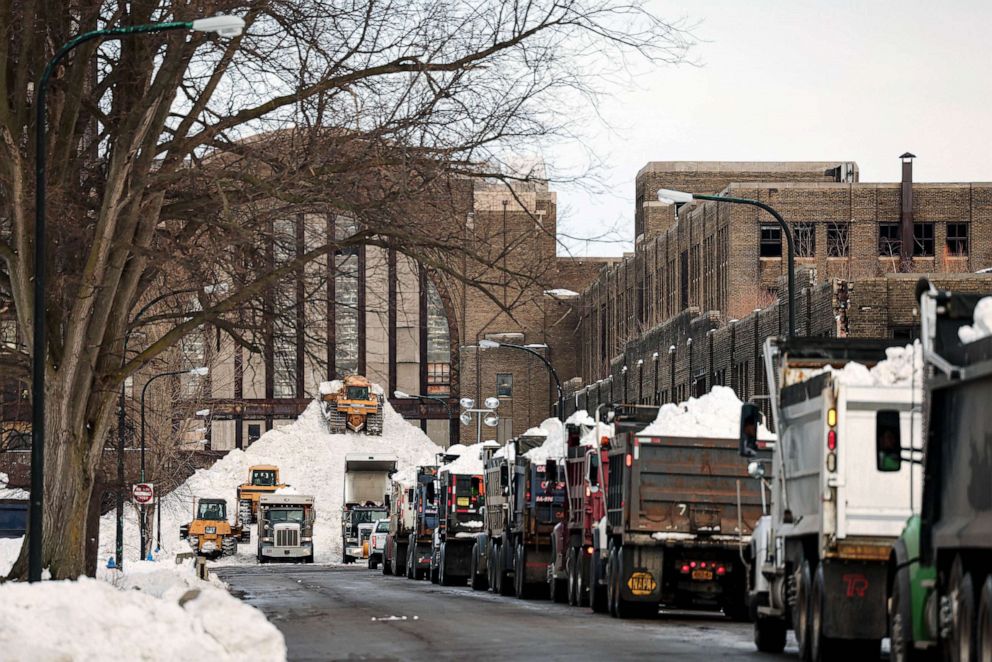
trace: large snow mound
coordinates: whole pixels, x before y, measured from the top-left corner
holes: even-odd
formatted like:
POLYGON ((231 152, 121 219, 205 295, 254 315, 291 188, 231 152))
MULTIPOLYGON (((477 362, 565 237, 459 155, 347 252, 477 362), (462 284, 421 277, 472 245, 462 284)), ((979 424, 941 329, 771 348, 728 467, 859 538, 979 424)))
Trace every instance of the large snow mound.
POLYGON ((82 577, 76 581, 47 581, 34 584, 10 582, 0 585, 0 656, 4 660, 78 661, 115 660, 159 660, 204 659, 217 662, 253 659, 267 662, 286 660, 285 638, 259 611, 230 596, 219 581, 205 582, 195 578, 190 564, 181 567, 170 564, 133 563, 125 574, 110 570, 100 579, 82 577))
MULTIPOLYGON (((650 436, 735 438, 739 436, 740 411, 742 403, 731 388, 722 386, 714 386, 710 392, 698 398, 691 398, 687 401, 679 404, 666 404, 661 407, 654 422, 645 428, 640 434, 650 436)), ((760 425, 757 438, 764 440, 774 440, 776 436, 763 425, 760 425)))
MULTIPOLYGON (((188 544, 179 539, 179 526, 190 521, 193 510, 194 498, 213 497, 226 499, 231 520, 236 516, 236 488, 247 480, 249 466, 261 464, 272 464, 279 467, 281 480, 290 485, 289 492, 314 496, 316 516, 314 533, 315 561, 321 563, 341 561, 340 519, 343 502, 344 461, 347 454, 357 452, 378 452, 394 454, 398 459, 398 468, 402 473, 418 465, 434 464, 436 454, 442 450, 417 427, 405 420, 384 401, 383 436, 349 433, 332 435, 328 433, 319 403, 314 401, 293 424, 268 431, 245 451, 233 450, 209 468, 199 470, 182 485, 162 499, 161 549, 156 558, 171 559, 177 553, 190 551, 188 544)), ((129 505, 126 510, 124 539, 126 559, 137 560, 139 537, 135 507, 129 505)), ((113 555, 115 546, 115 513, 110 512, 100 520, 100 559, 104 560, 113 555)), ((255 525, 252 525, 252 543, 240 545, 238 556, 223 557, 212 563, 223 564, 255 564, 255 525)))
POLYGON ((840 369, 833 369, 828 365, 823 372, 832 372, 835 380, 845 385, 860 386, 908 386, 912 384, 917 388, 922 388, 923 374, 922 348, 918 341, 913 344, 902 347, 891 347, 886 349, 886 358, 870 368, 858 362, 849 362, 840 369))
POLYGON ((961 327, 958 331, 959 338, 964 343, 970 343, 985 337, 992 335, 992 297, 983 297, 976 305, 973 316, 973 324, 961 327))

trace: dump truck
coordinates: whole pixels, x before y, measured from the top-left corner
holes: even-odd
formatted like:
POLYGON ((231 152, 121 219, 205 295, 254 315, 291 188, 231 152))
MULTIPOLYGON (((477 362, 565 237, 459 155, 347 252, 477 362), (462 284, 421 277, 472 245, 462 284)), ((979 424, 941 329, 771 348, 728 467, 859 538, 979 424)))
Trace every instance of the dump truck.
POLYGON ((270 494, 289 486, 280 482, 279 470, 277 466, 271 465, 254 465, 249 468, 249 481, 237 487, 238 513, 238 522, 245 532, 249 532, 249 525, 257 521, 257 515, 259 498, 264 494, 270 494))
POLYGON ((876 461, 880 472, 904 473, 907 465, 923 464, 922 486, 915 484, 913 490, 922 492, 921 510, 909 519, 893 549, 888 563, 890 659, 900 662, 933 658, 968 661, 992 659, 992 450, 992 336, 964 343, 957 331, 970 323, 980 296, 938 291, 923 279, 916 289, 920 304, 923 357, 926 367, 925 396, 926 410, 922 452, 904 436, 886 447, 882 438, 877 438, 876 461))
POLYGON ((395 455, 379 453, 348 453, 345 457, 344 492, 344 501, 341 520, 342 542, 342 563, 351 563, 357 559, 368 559, 368 545, 363 543, 358 525, 365 523, 371 523, 388 515, 385 496, 389 487, 389 477, 396 469, 397 459, 395 455))
POLYGON ((490 449, 484 449, 485 526, 472 548, 475 568, 485 569, 490 590, 505 595, 515 595, 519 598, 532 597, 547 585, 547 567, 551 557, 551 539, 554 528, 563 517, 565 500, 565 485, 555 459, 534 463, 523 454, 544 443, 546 436, 520 436, 510 442, 499 456, 490 449))
MULTIPOLYGON (((907 462, 895 472, 880 469, 876 456, 876 439, 901 439, 906 446, 919 447, 921 390, 909 381, 902 385, 881 385, 847 378, 854 361, 868 368, 887 358, 886 351, 895 341, 813 338, 768 338, 763 349, 770 405, 778 437, 772 452, 771 513, 762 519, 751 541, 755 571, 750 593, 757 649, 767 652, 781 652, 788 627, 794 630, 802 660, 834 660, 844 653, 854 659, 878 659, 881 639, 887 635, 887 574, 891 549, 911 511, 913 469, 907 462)), ((758 443, 753 434, 762 415, 754 403, 745 403, 741 412, 741 449, 745 456, 755 451, 758 443)), ((760 477, 766 465, 753 462, 750 473, 760 477)))
POLYGON ((227 505, 225 499, 215 498, 198 498, 194 504, 194 518, 190 523, 180 526, 180 539, 187 541, 194 553, 212 559, 222 555, 231 556, 237 554, 238 544, 242 537, 242 528, 236 524, 232 524, 227 521, 227 505))
POLYGON ((436 484, 437 467, 433 466, 418 467, 416 483, 413 489, 412 500, 413 526, 407 538, 405 570, 408 579, 421 579, 427 577, 430 571, 434 536, 438 521, 437 488, 436 484))
POLYGON ((314 497, 305 495, 265 494, 259 498, 257 545, 257 559, 260 564, 275 560, 288 560, 312 563, 314 559, 313 529, 315 518, 314 497))
POLYGON ((329 432, 333 434, 343 434, 348 430, 355 432, 364 432, 370 435, 381 435, 383 427, 383 394, 377 393, 369 380, 362 375, 350 375, 339 381, 322 383, 320 388, 321 400, 321 409, 328 426, 329 432))
POLYGON ((443 585, 464 585, 472 573, 471 563, 473 546, 483 527, 483 509, 485 494, 483 475, 450 473, 442 465, 438 474, 438 521, 432 554, 430 571, 432 580, 443 585))
MULTIPOLYGON (((612 427, 601 425, 597 419, 596 430, 590 439, 593 445, 582 445, 583 427, 578 425, 567 425, 566 456, 562 463, 567 495, 564 519, 555 526, 552 538, 552 549, 547 578, 550 599, 555 602, 566 602, 574 606, 590 606, 597 612, 606 611, 606 559, 596 551, 605 547, 606 501, 609 442, 612 437, 612 427)), ((597 416, 603 408, 598 407, 597 416)))
MULTIPOLYGON (((606 561, 606 607, 613 617, 656 617, 659 607, 722 610, 736 619, 747 615, 747 574, 744 551, 750 544, 750 536, 762 514, 760 488, 747 473, 747 464, 738 458, 738 438, 683 437, 653 433, 646 427, 657 418, 658 406, 617 405, 612 422, 616 431, 608 452, 606 533, 593 543, 594 553, 606 561)), ((596 586, 601 579, 597 571, 592 573, 590 584, 596 586)), ((593 563, 593 572, 603 567, 593 563)))
POLYGON ((383 551, 382 574, 404 576, 406 572, 407 548, 409 537, 414 528, 416 521, 413 508, 415 488, 413 483, 407 484, 394 479, 390 485, 391 492, 387 495, 386 504, 388 508, 389 527, 383 551))

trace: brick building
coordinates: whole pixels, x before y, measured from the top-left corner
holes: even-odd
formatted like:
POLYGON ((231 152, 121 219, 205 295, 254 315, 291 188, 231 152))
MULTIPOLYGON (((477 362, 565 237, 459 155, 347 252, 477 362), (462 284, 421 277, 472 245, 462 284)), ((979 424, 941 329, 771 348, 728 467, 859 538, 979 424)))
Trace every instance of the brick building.
POLYGON ((636 179, 635 251, 603 271, 575 303, 581 320, 576 338, 582 381, 599 390, 612 386, 614 398, 622 399, 624 382, 630 399, 670 401, 705 392, 713 384, 739 384, 739 394, 748 397, 763 388, 757 356, 761 338, 785 331, 785 245, 780 227, 768 213, 751 206, 699 201, 679 206, 658 202, 654 193, 661 188, 756 199, 777 209, 794 230, 797 273, 797 330, 811 335, 839 335, 910 338, 915 332, 912 291, 919 274, 959 275, 947 282, 967 291, 992 291, 992 277, 973 274, 992 265, 992 183, 913 184, 910 155, 905 155, 902 183, 876 184, 858 182, 858 167, 852 162, 753 163, 660 162, 646 165, 636 179))

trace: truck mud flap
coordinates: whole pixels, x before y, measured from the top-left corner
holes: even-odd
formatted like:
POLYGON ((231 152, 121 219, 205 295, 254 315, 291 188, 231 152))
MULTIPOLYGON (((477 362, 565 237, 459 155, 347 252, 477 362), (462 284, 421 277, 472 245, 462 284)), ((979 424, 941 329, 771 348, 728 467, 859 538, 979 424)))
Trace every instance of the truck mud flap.
POLYGON ((879 639, 887 636, 887 566, 881 563, 848 562, 837 560, 827 559, 821 562, 825 589, 823 617, 823 631, 826 636, 848 639, 879 639))
POLYGON ((623 547, 621 586, 621 596, 626 600, 636 602, 649 602, 660 603, 662 587, 662 573, 664 554, 662 549, 654 547, 623 547))

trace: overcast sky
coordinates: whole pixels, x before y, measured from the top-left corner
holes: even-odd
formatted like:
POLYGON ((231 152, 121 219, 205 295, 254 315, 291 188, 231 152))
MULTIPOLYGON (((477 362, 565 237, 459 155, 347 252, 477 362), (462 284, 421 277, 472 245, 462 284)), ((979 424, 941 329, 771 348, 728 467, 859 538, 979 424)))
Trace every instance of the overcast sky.
MULTIPOLYGON (((589 164, 589 151, 597 155, 605 191, 558 184, 559 225, 564 231, 589 237, 616 223, 623 227, 625 239, 632 241, 634 178, 638 170, 651 160, 853 160, 859 164, 861 182, 889 182, 899 180, 899 155, 908 150, 918 156, 913 169, 916 181, 992 181, 992 3, 988 0, 955 0, 943 3, 914 0, 836 0, 828 1, 772 0, 657 0, 651 4, 660 15, 697 22, 694 58, 700 66, 639 67, 634 85, 612 89, 599 109, 606 125, 591 123, 586 130, 585 145, 563 144, 544 153, 552 167, 574 171, 589 164)), ((631 243, 570 244, 573 255, 616 255, 631 248, 631 243)))

